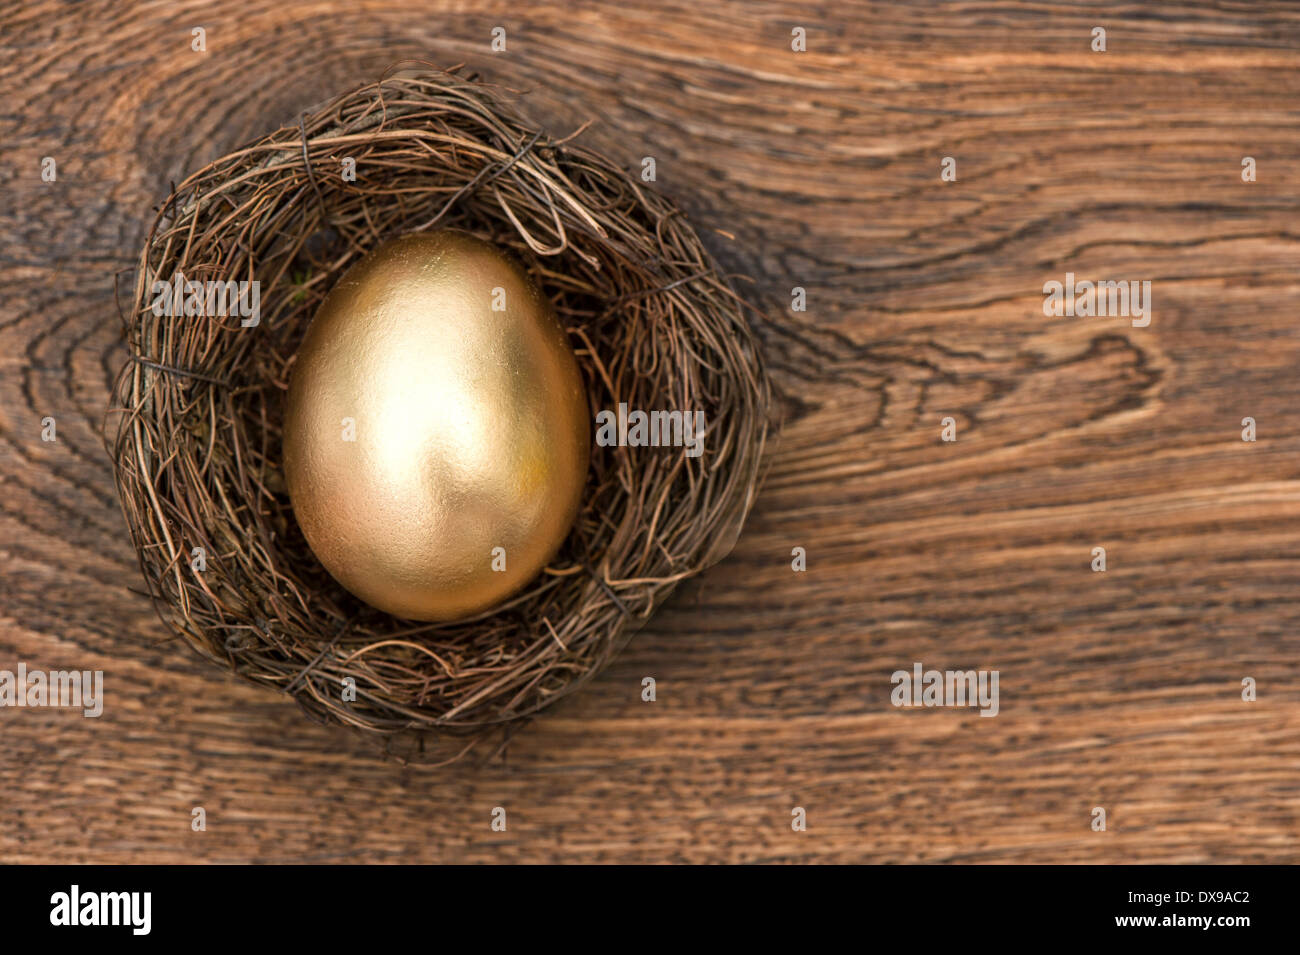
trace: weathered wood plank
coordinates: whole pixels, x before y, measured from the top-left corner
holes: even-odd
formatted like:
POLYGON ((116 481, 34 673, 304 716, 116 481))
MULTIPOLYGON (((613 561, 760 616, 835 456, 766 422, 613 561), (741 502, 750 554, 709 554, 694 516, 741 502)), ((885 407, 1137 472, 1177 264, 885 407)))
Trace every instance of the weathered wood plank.
POLYGON ((1300 205, 1300 11, 1287 3, 1102 5, 813 3, 473 4, 400 0, 332 11, 282 0, 169 5, 38 1, 0 12, 4 200, 0 213, 0 666, 104 668, 109 699, 99 720, 60 710, 0 709, 0 861, 1297 861, 1300 857, 1300 463, 1297 209, 1300 205), (98 431, 112 376, 123 357, 112 300, 113 272, 132 266, 151 212, 173 179, 403 57, 471 65, 496 83, 529 90, 524 108, 559 133, 596 118, 583 140, 634 166, 655 155, 661 188, 683 204, 724 264, 777 304, 804 286, 808 312, 775 309, 761 329, 786 420, 755 515, 732 558, 680 591, 605 674, 516 736, 502 761, 431 770, 385 762, 366 741, 305 722, 292 704, 236 683, 170 640, 142 596, 98 431), (893 708, 889 674, 912 665, 1000 670, 1001 714, 893 708), (1042 285, 1071 271, 1081 278, 1151 280, 1153 319, 1044 317, 1042 285), (492 807, 508 807, 509 832, 489 831, 492 807), (487 50, 494 25, 508 28, 507 53, 487 50), (790 52, 791 28, 807 27, 808 53, 790 52), (791 832, 791 807, 808 809, 809 832, 791 832), (808 572, 790 571, 791 547, 807 547, 808 572), (207 808, 208 832, 190 832, 190 809, 207 808), (659 680, 656 704, 638 699, 645 675, 659 680), (1107 807, 1109 831, 1090 831, 1092 807, 1107 807), (1108 572, 1090 571, 1092 547, 1107 547, 1108 572), (57 418, 58 442, 41 442, 42 417, 57 418), (58 182, 40 181, 43 156, 58 160, 58 182), (208 52, 190 51, 192 27, 206 28, 208 52), (1258 160, 1258 182, 1241 181, 1242 157, 1258 160), (939 441, 942 417, 956 419, 958 441, 939 441), (1089 49, 1092 27, 1107 29, 1107 52, 1089 49), (1242 678, 1258 680, 1258 702, 1241 701, 1242 678), (943 156, 957 159, 956 182, 939 180, 943 156), (1240 440, 1244 416, 1258 421, 1258 442, 1240 440))

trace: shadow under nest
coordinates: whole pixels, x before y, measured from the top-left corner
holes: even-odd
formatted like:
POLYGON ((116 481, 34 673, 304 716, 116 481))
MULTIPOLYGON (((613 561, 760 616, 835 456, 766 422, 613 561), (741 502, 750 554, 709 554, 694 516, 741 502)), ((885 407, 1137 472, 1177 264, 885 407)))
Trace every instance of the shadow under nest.
POLYGON ((119 493, 149 591, 164 621, 200 653, 246 679, 291 694, 313 718, 384 736, 389 751, 407 758, 457 758, 495 729, 509 730, 599 672, 679 582, 722 558, 731 549, 753 500, 769 424, 770 389, 744 309, 691 228, 672 204, 600 155, 549 137, 517 116, 494 89, 453 71, 391 77, 348 93, 288 126, 203 168, 176 187, 156 218, 136 271, 133 304, 123 317, 130 356, 118 379, 112 447, 119 493), (351 597, 318 563, 294 521, 281 470, 281 414, 296 348, 324 296, 346 268, 384 239, 435 228, 459 229, 495 243, 517 257, 553 304, 579 360, 591 408, 702 409, 708 422, 703 455, 690 459, 678 448, 593 447, 582 506, 564 546, 537 580, 493 611, 448 625, 398 620, 351 597), (260 321, 247 328, 236 318, 155 314, 153 286, 180 273, 187 280, 259 281, 260 321))

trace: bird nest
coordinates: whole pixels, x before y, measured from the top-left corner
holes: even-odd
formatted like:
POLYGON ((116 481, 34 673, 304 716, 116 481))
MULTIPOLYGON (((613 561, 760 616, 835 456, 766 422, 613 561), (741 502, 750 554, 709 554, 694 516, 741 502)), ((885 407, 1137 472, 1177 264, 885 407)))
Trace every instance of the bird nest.
POLYGON ((548 135, 520 118, 496 90, 453 70, 391 77, 348 93, 279 130, 206 166, 176 187, 158 213, 136 268, 133 304, 122 313, 130 356, 118 379, 110 450, 124 512, 150 595, 167 625, 200 653, 247 680, 292 695, 313 718, 382 736, 399 756, 457 757, 496 729, 503 734, 594 676, 676 586, 728 553, 752 503, 768 427, 769 387, 744 307, 677 208, 606 158, 548 135), (561 551, 532 583, 491 612, 450 624, 418 624, 373 609, 344 590, 315 559, 295 521, 281 468, 281 415, 298 344, 326 293, 347 267, 384 239, 436 228, 457 228, 504 247, 518 258, 552 302, 579 360, 591 409, 702 409, 708 426, 702 455, 691 457, 680 448, 593 447, 581 510, 561 551), (255 281, 260 288, 257 322, 235 308, 216 316, 157 289, 255 281))

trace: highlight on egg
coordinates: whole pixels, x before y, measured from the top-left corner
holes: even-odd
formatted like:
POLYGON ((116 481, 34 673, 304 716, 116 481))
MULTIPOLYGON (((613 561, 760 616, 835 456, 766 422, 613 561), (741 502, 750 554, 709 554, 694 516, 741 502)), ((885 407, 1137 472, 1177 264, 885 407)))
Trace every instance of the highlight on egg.
POLYGON ((399 618, 448 622, 491 610, 534 579, 562 545, 579 510, 588 469, 591 435, 587 399, 576 357, 552 308, 519 265, 491 244, 460 232, 443 231, 405 236, 380 245, 347 271, 320 306, 293 365, 283 425, 283 466, 293 510, 309 546, 327 570, 356 597, 399 618))

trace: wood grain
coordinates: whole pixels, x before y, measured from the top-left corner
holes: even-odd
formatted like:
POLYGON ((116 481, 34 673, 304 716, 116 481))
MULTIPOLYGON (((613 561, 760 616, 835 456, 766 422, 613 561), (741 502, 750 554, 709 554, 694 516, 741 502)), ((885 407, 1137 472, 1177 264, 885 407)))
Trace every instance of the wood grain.
POLYGON ((1300 860, 1300 400, 1296 215, 1300 190, 1300 11, 1288 3, 1194 4, 579 3, 431 2, 62 3, 40 0, 0 12, 4 200, 0 228, 0 666, 103 668, 108 698, 100 720, 64 710, 0 709, 0 862, 423 861, 1227 862, 1300 860), (523 109, 560 135, 595 117, 583 140, 633 167, 655 155, 660 187, 685 208, 726 267, 778 302, 806 287, 807 313, 775 312, 761 329, 786 419, 756 511, 732 558, 682 589, 603 676, 516 735, 501 761, 439 770, 384 761, 365 740, 305 722, 291 702, 238 684, 170 639, 141 595, 99 430, 112 375, 124 357, 113 301, 113 273, 130 266, 168 182, 404 57, 470 65, 492 81, 527 90, 523 109), (890 673, 913 664, 1000 670, 1001 714, 890 706, 890 673), (1044 318, 1042 284, 1066 273, 1153 282, 1151 327, 1116 318, 1044 318), (658 679, 658 702, 640 702, 642 677, 658 679), (807 27, 808 52, 790 51, 791 28, 807 27), (508 808, 508 832, 489 829, 494 806, 508 808), (806 807, 808 832, 791 831, 791 807, 806 807), (190 831, 191 807, 207 809, 208 831, 190 831), (507 27, 506 53, 487 47, 495 25, 507 27), (1258 160, 1258 182, 1241 181, 1242 156, 1258 160), (791 572, 793 546, 807 548, 808 572, 791 572), (1107 548, 1108 571, 1090 571, 1092 547, 1107 548), (1108 809, 1108 832, 1090 831, 1094 806, 1108 809), (938 440, 943 416, 957 420, 958 441, 938 440), (40 181, 43 156, 57 159, 58 182, 40 181), (957 159, 957 182, 939 180, 943 156, 957 159), (41 441, 42 417, 56 417, 58 442, 41 441), (194 26, 207 29, 207 53, 189 49, 194 26), (1107 29, 1107 52, 1090 50, 1092 27, 1107 29), (1240 440, 1244 416, 1257 419, 1258 442, 1240 440), (1258 680, 1258 701, 1242 702, 1242 678, 1258 680))

